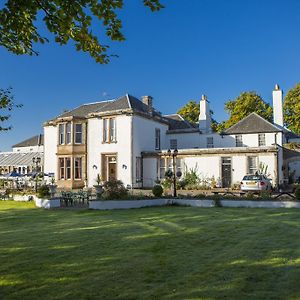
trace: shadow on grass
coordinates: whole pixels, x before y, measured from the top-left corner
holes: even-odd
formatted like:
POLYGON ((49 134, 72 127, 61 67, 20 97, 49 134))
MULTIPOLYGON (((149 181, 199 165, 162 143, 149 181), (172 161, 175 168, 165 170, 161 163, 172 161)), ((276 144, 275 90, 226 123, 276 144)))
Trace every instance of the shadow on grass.
POLYGON ((220 208, 214 209, 170 207, 150 208, 122 211, 77 211, 55 210, 47 211, 28 207, 0 210, 0 299, 9 299, 168 299, 218 298, 239 299, 243 298, 272 299, 300 298, 299 277, 300 253, 299 218, 300 214, 298 210, 248 209, 230 209, 220 208))

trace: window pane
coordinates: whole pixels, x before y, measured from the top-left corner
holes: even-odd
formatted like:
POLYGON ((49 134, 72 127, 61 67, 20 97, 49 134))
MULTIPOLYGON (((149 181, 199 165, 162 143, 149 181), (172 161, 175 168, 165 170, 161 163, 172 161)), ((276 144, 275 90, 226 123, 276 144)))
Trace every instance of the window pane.
POLYGON ((75 171, 74 175, 75 179, 81 179, 82 177, 82 158, 75 158, 75 162, 74 163, 75 167, 74 170, 75 168, 74 172, 75 171))
POLYGON ((60 179, 64 179, 65 178, 64 174, 65 176, 64 167, 64 158, 60 158, 59 161, 59 173, 60 171, 59 176, 60 179))
POLYGON ((71 143, 71 124, 69 121, 66 125, 66 143, 69 144, 71 143))
POLYGON ((171 139, 170 142, 170 149, 177 149, 177 139, 171 139))
POLYGON ((255 156, 252 157, 248 157, 248 170, 249 174, 255 174, 257 171, 257 157, 253 157, 255 156))
POLYGON ((214 148, 213 139, 213 137, 207 137, 207 148, 214 148))
POLYGON ((142 166, 140 165, 142 165, 142 161, 141 157, 136 157, 136 182, 140 182, 142 178, 141 173, 142 166))
POLYGON ((71 177, 71 160, 70 158, 66 158, 66 163, 65 161, 66 167, 66 179, 70 179, 71 177))
POLYGON ((160 150, 160 129, 155 129, 155 148, 156 150, 160 150))
POLYGON ((82 142, 82 124, 75 124, 75 143, 77 144, 81 144, 82 142))
POLYGON ((243 147, 242 135, 236 135, 235 137, 236 143, 236 147, 243 147))
POLYGON ((59 144, 64 144, 65 140, 64 132, 65 130, 65 125, 63 124, 59 124, 59 144))
POLYGON ((109 141, 108 136, 108 119, 103 119, 103 142, 107 142, 109 141))
POLYGON ((265 146, 266 145, 265 140, 265 134, 259 134, 258 137, 258 145, 261 146, 265 146))
POLYGON ((116 140, 116 122, 115 118, 111 118, 110 120, 109 118, 110 134, 110 141, 115 142, 116 140))

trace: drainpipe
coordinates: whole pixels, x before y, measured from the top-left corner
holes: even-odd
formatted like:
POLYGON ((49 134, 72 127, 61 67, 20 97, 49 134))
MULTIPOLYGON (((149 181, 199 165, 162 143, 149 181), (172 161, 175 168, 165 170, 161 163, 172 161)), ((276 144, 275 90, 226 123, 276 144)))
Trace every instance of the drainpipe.
POLYGON ((130 122, 130 129, 131 139, 130 148, 131 164, 130 170, 131 186, 131 190, 133 187, 133 159, 134 155, 133 150, 133 115, 131 115, 130 122))
POLYGON ((88 168, 88 119, 85 126, 85 143, 86 147, 85 160, 85 188, 89 187, 88 186, 88 176, 87 172, 88 168))

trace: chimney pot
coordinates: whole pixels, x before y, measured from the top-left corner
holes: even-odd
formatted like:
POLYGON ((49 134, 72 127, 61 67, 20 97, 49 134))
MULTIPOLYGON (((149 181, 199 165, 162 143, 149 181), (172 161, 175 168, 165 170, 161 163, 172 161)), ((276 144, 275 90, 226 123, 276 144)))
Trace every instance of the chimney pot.
POLYGON ((142 96, 141 98, 142 102, 150 108, 152 108, 153 101, 153 97, 152 96, 148 96, 149 95, 145 96, 142 96))

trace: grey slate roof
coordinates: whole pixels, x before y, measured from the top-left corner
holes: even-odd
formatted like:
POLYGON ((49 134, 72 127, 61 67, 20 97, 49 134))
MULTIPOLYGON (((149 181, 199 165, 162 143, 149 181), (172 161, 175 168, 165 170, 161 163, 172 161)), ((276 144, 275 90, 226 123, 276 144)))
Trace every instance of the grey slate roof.
POLYGON ((130 95, 126 94, 127 95, 114 99, 100 102, 85 104, 78 107, 72 110, 62 114, 57 117, 62 118, 71 116, 78 117, 87 117, 91 113, 98 113, 103 112, 103 113, 107 112, 120 110, 131 109, 136 112, 141 112, 148 113, 149 110, 147 105, 146 105, 136 98, 130 95))
POLYGON ((185 120, 179 115, 178 114, 174 114, 172 115, 165 115, 164 118, 168 121, 169 125, 169 130, 176 130, 185 129, 196 128, 196 127, 192 125, 192 124, 185 120))
POLYGON ((257 133, 279 132, 283 130, 266 120, 257 114, 253 112, 243 119, 237 123, 226 130, 225 129, 224 134, 228 134, 257 133))
POLYGON ((94 113, 102 113, 130 109, 134 112, 139 113, 145 114, 152 118, 155 118, 165 123, 169 123, 169 130, 176 130, 194 128, 194 126, 188 122, 178 115, 174 115, 162 116, 160 112, 156 111, 155 109, 149 110, 149 107, 141 101, 132 95, 126 94, 127 95, 111 100, 105 101, 87 104, 82 105, 74 109, 64 113, 58 116, 58 118, 71 117, 69 116, 80 117, 88 117, 89 114, 94 113))
POLYGON ((33 165, 32 161, 33 157, 40 157, 43 163, 43 153, 37 152, 23 152, 25 153, 19 152, 3 152, 5 153, 0 153, 0 166, 31 166, 33 165))
POLYGON ((42 145, 44 144, 44 135, 40 134, 25 140, 19 143, 12 146, 13 148, 16 147, 26 147, 42 145))

